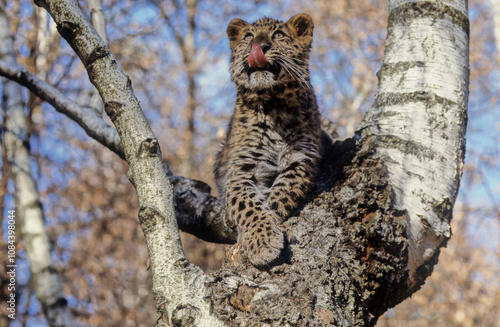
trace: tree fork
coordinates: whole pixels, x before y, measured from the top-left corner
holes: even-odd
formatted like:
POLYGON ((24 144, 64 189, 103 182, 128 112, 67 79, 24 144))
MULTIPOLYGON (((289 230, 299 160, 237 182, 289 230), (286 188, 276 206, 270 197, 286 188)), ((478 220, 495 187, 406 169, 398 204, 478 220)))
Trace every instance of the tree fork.
MULTIPOLYGON (((288 220, 294 238, 285 256, 289 263, 260 270, 249 265, 236 246, 231 249, 221 270, 207 277, 187 261, 182 251, 174 215, 172 191, 159 160, 160 150, 132 91, 130 83, 84 16, 75 1, 35 1, 48 10, 88 70, 90 79, 99 91, 122 140, 125 155, 130 166, 130 178, 136 188, 140 204, 140 221, 147 240, 152 263, 153 291, 159 314, 158 324, 209 326, 222 324, 211 313, 229 326, 297 325, 373 326, 381 314, 413 293, 431 272, 441 248, 449 237, 449 221, 458 188, 464 154, 468 81, 468 30, 467 7, 465 1, 389 1, 389 30, 376 100, 355 137, 335 144, 324 159, 316 191, 298 214, 288 220)), ((199 187, 197 196, 186 195, 187 202, 197 206, 210 203, 206 188, 199 187)))

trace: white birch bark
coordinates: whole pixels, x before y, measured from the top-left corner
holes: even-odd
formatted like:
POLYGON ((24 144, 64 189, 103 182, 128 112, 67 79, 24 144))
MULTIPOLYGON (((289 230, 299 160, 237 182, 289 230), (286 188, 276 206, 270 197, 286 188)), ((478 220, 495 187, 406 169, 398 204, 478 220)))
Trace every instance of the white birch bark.
POLYGON ((409 249, 409 267, 411 280, 415 279, 417 269, 433 256, 435 252, 451 235, 450 225, 451 211, 457 195, 464 157, 467 114, 469 74, 468 59, 468 31, 467 4, 465 0, 450 0, 437 2, 389 0, 389 15, 395 15, 389 22, 384 61, 380 74, 379 88, 372 109, 364 118, 361 135, 365 137, 375 136, 378 141, 377 152, 388 168, 390 184, 395 188, 395 202, 398 209, 406 210, 408 217, 407 232, 410 240, 409 249))
POLYGON ((106 30, 106 22, 102 8, 100 0, 88 0, 87 3, 90 11, 91 19, 92 24, 100 36, 107 45, 108 41, 106 30))
MULTIPOLYGON (((63 287, 52 262, 48 237, 45 229, 43 213, 39 198, 36 182, 32 175, 30 165, 30 155, 28 147, 28 137, 26 119, 22 97, 22 88, 15 82, 2 78, 3 94, 3 106, 5 111, 4 142, 7 154, 7 158, 15 190, 16 215, 20 229, 20 232, 29 263, 37 297, 41 304, 50 326, 76 326, 63 293, 63 287)), ((16 65, 16 58, 13 41, 4 11, 0 10, 0 59, 12 65, 16 65)))

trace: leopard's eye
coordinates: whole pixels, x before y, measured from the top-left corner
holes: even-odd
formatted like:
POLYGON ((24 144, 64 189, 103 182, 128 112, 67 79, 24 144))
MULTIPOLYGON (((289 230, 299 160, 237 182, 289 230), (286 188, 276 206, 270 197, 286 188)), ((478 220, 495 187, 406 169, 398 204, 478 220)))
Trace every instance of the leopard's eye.
POLYGON ((274 39, 280 39, 284 38, 285 35, 282 32, 278 31, 274 33, 273 36, 274 39))
POLYGON ((253 35, 251 33, 247 33, 249 34, 245 35, 243 39, 246 41, 251 41, 253 39, 253 35))

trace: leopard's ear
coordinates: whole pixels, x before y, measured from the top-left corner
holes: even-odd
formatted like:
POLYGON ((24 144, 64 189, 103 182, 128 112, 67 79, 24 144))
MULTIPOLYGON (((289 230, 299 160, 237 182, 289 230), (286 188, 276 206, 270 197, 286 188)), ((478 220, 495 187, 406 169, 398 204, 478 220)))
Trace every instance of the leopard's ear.
POLYGON ((306 13, 302 13, 297 15, 296 15, 289 19, 286 24, 291 33, 296 37, 302 39, 302 42, 306 43, 309 47, 312 42, 312 40, 314 25, 312 18, 306 13))
POLYGON ((230 49, 232 50, 235 48, 239 41, 243 32, 250 24, 243 20, 238 18, 234 18, 236 19, 231 20, 227 28, 227 33, 230 43, 230 49))

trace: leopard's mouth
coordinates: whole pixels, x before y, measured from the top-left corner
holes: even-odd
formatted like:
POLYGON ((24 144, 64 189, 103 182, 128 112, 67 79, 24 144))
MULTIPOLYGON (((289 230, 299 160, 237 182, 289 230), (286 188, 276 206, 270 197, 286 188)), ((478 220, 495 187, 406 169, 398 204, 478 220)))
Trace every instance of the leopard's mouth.
POLYGON ((256 67, 252 67, 248 66, 247 71, 248 76, 252 75, 253 73, 260 72, 267 72, 271 73, 274 77, 276 80, 279 75, 281 71, 281 66, 275 63, 275 64, 268 62, 266 65, 260 68, 255 66, 256 67))
POLYGON ((269 63, 260 67, 251 67, 247 68, 249 88, 255 90, 271 89, 275 86, 279 79, 280 72, 281 70, 279 66, 270 64, 269 63))

